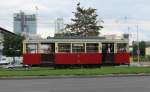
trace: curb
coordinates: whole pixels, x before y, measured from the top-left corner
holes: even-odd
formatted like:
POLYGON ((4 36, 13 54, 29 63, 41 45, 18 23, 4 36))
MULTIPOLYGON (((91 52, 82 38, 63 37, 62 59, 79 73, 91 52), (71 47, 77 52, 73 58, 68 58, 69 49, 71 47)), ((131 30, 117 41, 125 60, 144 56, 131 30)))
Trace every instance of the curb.
POLYGON ((30 76, 16 77, 0 77, 0 80, 29 80, 36 79, 34 80, 39 79, 67 79, 82 78, 102 78, 117 77, 139 77, 146 76, 150 76, 150 74, 147 74, 144 73, 140 74, 114 74, 104 75, 100 75, 86 76, 73 76, 75 75, 69 76, 43 76, 45 77, 41 76, 30 76))

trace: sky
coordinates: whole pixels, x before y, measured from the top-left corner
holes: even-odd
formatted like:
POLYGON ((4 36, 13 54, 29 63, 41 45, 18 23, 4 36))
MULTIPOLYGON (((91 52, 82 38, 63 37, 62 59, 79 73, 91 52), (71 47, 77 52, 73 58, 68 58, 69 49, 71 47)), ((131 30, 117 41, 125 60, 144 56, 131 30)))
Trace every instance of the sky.
POLYGON ((81 3, 81 7, 88 8, 88 7, 95 8, 97 9, 98 19, 101 19, 105 22, 100 24, 105 27, 100 31, 102 36, 103 35, 111 35, 113 34, 120 35, 124 33, 129 33, 130 35, 130 39, 133 40, 137 40, 137 29, 139 36, 139 40, 150 40, 150 0, 0 0, 1 1, 0 6, 0 26, 9 30, 13 32, 13 13, 17 13, 21 10, 28 14, 38 13, 38 17, 37 15, 38 23, 38 34, 42 36, 42 37, 53 36, 54 34, 54 21, 59 17, 63 18, 65 23, 70 23, 70 19, 74 16, 72 12, 74 12, 76 8, 76 4, 79 2, 81 3), (38 7, 38 10, 36 11, 35 7, 38 7))

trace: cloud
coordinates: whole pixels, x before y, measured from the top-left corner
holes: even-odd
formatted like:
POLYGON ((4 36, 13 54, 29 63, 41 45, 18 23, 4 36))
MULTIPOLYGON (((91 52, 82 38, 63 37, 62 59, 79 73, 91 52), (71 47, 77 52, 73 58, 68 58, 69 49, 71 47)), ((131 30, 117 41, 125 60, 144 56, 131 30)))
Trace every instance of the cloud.
POLYGON ((38 24, 38 31, 37 32, 39 35, 41 35, 41 37, 45 38, 49 36, 53 37, 54 36, 54 30, 56 30, 54 29, 54 24, 51 25, 50 24, 38 24), (42 35, 41 35, 42 34, 42 35))
POLYGON ((2 2, 1 0, 0 7, 0 8, 4 8, 8 7, 6 8, 10 7, 14 7, 22 3, 24 1, 22 0, 12 0, 14 1, 7 0, 3 0, 2 2))
POLYGON ((40 35, 42 36, 40 37, 45 38, 49 36, 53 37, 54 35, 54 29, 49 27, 46 27, 42 28, 42 27, 38 29, 38 34, 40 35), (42 34, 43 35, 41 35, 41 34, 42 34))

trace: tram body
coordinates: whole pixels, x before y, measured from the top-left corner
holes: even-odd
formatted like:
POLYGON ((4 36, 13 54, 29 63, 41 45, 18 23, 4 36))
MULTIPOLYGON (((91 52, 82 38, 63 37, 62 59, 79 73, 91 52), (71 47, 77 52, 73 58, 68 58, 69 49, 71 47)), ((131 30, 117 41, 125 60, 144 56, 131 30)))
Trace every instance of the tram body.
POLYGON ((75 65, 86 65, 90 66, 95 65, 99 66, 104 65, 128 65, 130 64, 129 57, 129 43, 128 39, 104 39, 100 38, 96 37, 98 38, 54 38, 39 40, 25 40, 23 43, 23 62, 24 64, 33 65, 53 65, 57 66, 66 65, 70 66, 75 65))

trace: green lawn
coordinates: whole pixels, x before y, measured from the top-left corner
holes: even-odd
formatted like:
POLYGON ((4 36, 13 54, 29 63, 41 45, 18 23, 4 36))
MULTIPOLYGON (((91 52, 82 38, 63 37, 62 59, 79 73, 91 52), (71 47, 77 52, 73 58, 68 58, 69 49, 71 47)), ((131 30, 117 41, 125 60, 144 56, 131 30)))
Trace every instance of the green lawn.
POLYGON ((21 76, 73 76, 71 75, 76 76, 89 76, 100 75, 115 74, 131 74, 146 73, 150 73, 150 67, 103 67, 101 68, 97 68, 85 69, 87 68, 79 69, 60 69, 44 68, 33 68, 28 70, 22 69, 18 69, 14 70, 10 69, 2 69, 1 67, 0 72, 0 77, 6 77, 21 76))

